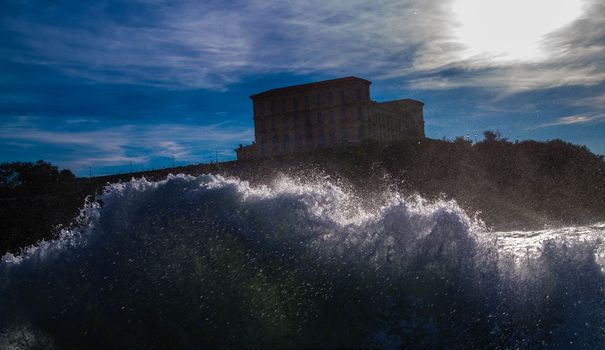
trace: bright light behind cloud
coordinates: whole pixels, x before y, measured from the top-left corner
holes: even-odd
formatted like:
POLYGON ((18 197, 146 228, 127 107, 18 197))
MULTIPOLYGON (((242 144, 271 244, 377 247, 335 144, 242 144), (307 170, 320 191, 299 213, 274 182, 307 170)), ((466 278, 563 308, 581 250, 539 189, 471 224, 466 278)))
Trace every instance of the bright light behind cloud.
POLYGON ((522 60, 527 61, 539 61, 548 58, 546 50, 540 44, 541 39, 547 34, 565 26, 581 15, 582 11, 582 0, 455 0, 453 7, 453 11, 458 23, 455 33, 456 39, 466 47, 465 58, 476 56, 488 56, 498 61, 522 60))

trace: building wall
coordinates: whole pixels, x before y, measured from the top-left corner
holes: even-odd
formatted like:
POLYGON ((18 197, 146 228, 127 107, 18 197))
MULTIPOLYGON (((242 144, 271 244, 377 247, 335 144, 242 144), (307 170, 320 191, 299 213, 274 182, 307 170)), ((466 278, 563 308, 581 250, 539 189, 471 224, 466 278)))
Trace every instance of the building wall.
POLYGON ((380 103, 376 102, 372 102, 370 106, 370 115, 369 132, 370 138, 379 141, 394 141, 408 139, 425 138, 424 130, 423 103, 414 100, 406 99, 401 100, 397 100, 380 103))
POLYGON ((235 149, 237 158, 239 160, 252 159, 256 157, 257 157, 257 155, 256 148, 257 148, 255 143, 251 144, 253 145, 244 146, 240 144, 239 148, 235 149))
POLYGON ((253 97, 255 133, 258 156, 271 156, 359 142, 364 139, 363 131, 365 127, 369 110, 369 82, 359 79, 354 79, 332 83, 281 90, 276 92, 253 97))
POLYGON ((385 142, 413 138, 424 138, 423 102, 407 99, 397 100, 378 103, 370 99, 369 81, 353 77, 338 79, 271 90, 251 96, 254 111, 255 143, 246 147, 240 146, 236 151, 238 159, 276 156, 291 153, 303 152, 321 148, 356 144, 368 139, 372 139, 385 142))

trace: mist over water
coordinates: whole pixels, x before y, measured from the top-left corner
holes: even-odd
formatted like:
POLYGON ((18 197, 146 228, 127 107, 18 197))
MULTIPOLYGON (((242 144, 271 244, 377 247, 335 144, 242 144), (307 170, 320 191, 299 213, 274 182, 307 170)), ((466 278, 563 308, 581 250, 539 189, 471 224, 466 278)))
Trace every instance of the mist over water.
POLYGON ((275 180, 272 185, 255 187, 237 179, 207 175, 196 177, 177 175, 158 182, 139 180, 108 186, 100 199, 103 205, 88 204, 83 211, 80 230, 65 231, 62 239, 41 243, 19 256, 5 255, 0 264, 0 348, 129 348, 162 349, 302 347, 453 348, 603 348, 605 344, 605 278, 603 267, 605 225, 530 232, 489 232, 479 220, 467 216, 454 202, 428 202, 420 198, 406 198, 386 193, 379 203, 368 204, 369 199, 326 181, 304 181, 285 177, 275 180))

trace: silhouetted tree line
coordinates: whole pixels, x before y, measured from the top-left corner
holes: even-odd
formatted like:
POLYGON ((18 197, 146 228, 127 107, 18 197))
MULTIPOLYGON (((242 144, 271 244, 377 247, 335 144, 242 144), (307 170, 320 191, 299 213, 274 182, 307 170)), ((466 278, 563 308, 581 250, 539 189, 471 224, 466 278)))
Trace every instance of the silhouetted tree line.
POLYGON ((61 170, 49 163, 40 160, 34 163, 28 162, 17 162, 0 164, 0 254, 9 251, 16 251, 20 248, 34 243, 42 239, 49 239, 57 236, 60 225, 68 225, 77 216, 86 196, 88 188, 84 188, 76 185, 77 180, 72 172, 68 170, 61 170))
POLYGON ((455 199, 468 209, 482 211, 481 217, 489 223, 502 229, 509 228, 538 227, 547 224, 573 224, 605 219, 605 163, 602 156, 595 155, 584 146, 578 146, 559 140, 544 142, 530 141, 510 142, 496 133, 488 130, 483 141, 473 144, 459 137, 452 142, 426 141, 419 147, 404 143, 391 145, 382 152, 384 168, 399 179, 407 190, 419 192, 426 196, 435 197, 442 194, 455 199))
POLYGON ((75 179, 74 175, 71 171, 66 169, 59 171, 57 167, 49 163, 40 160, 35 163, 27 162, 17 162, 0 164, 0 190, 3 195, 8 194, 28 195, 51 189, 55 190, 65 185, 73 183, 75 179))
POLYGON ((0 165, 0 252, 13 251, 42 239, 51 239, 59 233, 58 226, 72 223, 88 195, 93 195, 109 182, 127 181, 132 177, 144 176, 150 179, 162 179, 169 173, 185 172, 189 174, 214 173, 237 176, 255 183, 269 182, 279 173, 308 178, 323 174, 352 185, 366 202, 380 202, 381 194, 389 188, 408 194, 417 193, 428 199, 455 198, 471 215, 478 210, 485 223, 498 229, 517 229, 540 228, 545 225, 578 224, 605 220, 605 163, 603 156, 595 155, 585 147, 558 140, 543 142, 532 141, 510 142, 497 132, 485 131, 483 141, 474 144, 460 136, 453 141, 428 139, 387 144, 372 142, 343 148, 325 149, 308 154, 277 158, 223 163, 94 178, 75 178, 69 170, 59 171, 56 167, 42 161, 35 163, 10 163, 0 165))

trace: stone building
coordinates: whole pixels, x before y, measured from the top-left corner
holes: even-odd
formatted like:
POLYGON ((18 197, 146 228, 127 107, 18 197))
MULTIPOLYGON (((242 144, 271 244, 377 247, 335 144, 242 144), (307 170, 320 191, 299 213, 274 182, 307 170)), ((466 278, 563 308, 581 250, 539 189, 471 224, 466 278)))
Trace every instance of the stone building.
POLYGON ((370 97, 370 81, 355 77, 347 77, 273 89, 252 96, 254 115, 255 141, 252 145, 240 146, 236 151, 238 160, 282 155, 309 151, 322 148, 356 144, 369 139, 386 142, 407 139, 419 139, 424 137, 423 103, 412 99, 405 99, 382 102, 372 101, 370 97))

